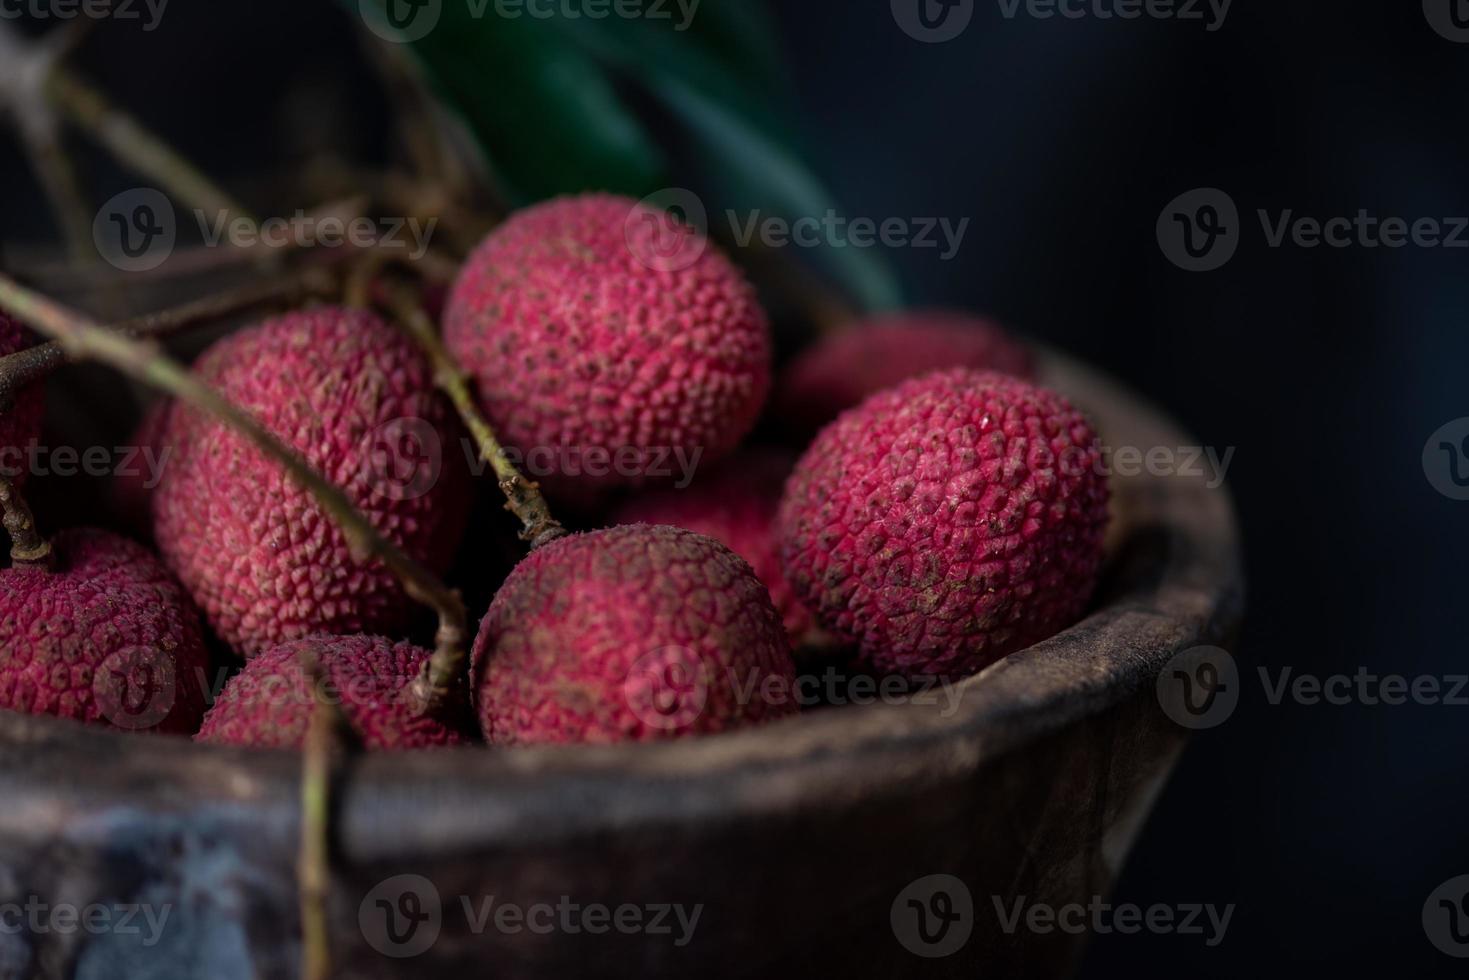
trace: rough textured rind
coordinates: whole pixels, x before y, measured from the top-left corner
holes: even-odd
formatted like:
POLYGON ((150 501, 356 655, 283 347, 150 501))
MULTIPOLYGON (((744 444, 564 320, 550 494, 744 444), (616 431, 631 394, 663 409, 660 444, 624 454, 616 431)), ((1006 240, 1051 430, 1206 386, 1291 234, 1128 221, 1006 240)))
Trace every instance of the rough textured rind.
POLYGON ((843 412, 876 393, 910 379, 939 370, 959 368, 993 370, 1031 380, 1035 365, 1030 351, 995 322, 963 313, 943 310, 917 310, 878 315, 831 334, 796 357, 782 373, 775 400, 775 414, 790 431, 799 436, 809 436, 843 412))
POLYGON ((561 539, 532 553, 511 574, 493 602, 473 647, 474 673, 481 729, 491 742, 501 744, 620 742, 721 732, 797 712, 794 670, 785 633, 767 592, 747 563, 718 542, 686 530, 665 526, 629 525, 561 539))
MULTIPOLYGON (((377 530, 431 568, 441 571, 447 566, 468 513, 467 474, 451 409, 433 388, 429 366, 405 336, 370 313, 324 308, 290 314, 228 337, 208 350, 196 368, 197 374, 301 454, 310 465, 341 488, 377 530), (397 440, 400 432, 422 435, 438 448, 397 440)), ((175 452, 151 501, 157 545, 223 639, 247 657, 284 640, 315 634, 393 633, 404 627, 413 606, 383 563, 360 564, 350 555, 344 535, 304 490, 246 440, 184 405, 174 407, 162 438, 175 452)))
MULTIPOLYGON (((24 456, 15 453, 40 436, 44 405, 44 389, 38 382, 18 391, 13 405, 8 408, 0 407, 0 473, 23 485, 29 474, 29 467, 24 456)), ((16 321, 0 312, 0 358, 32 346, 34 341, 16 321)))
POLYGON ((404 692, 432 653, 408 643, 370 636, 335 637, 322 635, 289 641, 261 653, 229 682, 206 716, 197 741, 263 748, 301 748, 317 703, 301 657, 303 649, 316 659, 348 722, 369 750, 409 750, 465 744, 469 739, 459 728, 415 712, 404 692))
POLYGON ((830 630, 858 644, 860 660, 881 671, 910 675, 965 676, 1070 624, 1083 610, 1093 590, 1101 560, 1109 497, 1095 434, 1087 420, 1058 394, 998 373, 957 370, 925 376, 875 396, 825 429, 800 461, 788 484, 778 520, 784 568, 792 586, 830 630))
POLYGON ((54 570, 19 565, 0 572, 0 708, 30 713, 51 715, 128 730, 187 734, 196 731, 205 710, 208 658, 197 611, 161 562, 143 547, 106 531, 74 528, 53 538, 54 570))
POLYGON ((765 584, 794 644, 799 644, 815 626, 815 618, 796 597, 783 576, 774 524, 785 482, 795 464, 795 455, 777 450, 745 450, 728 459, 718 469, 683 489, 671 488, 645 492, 623 503, 613 515, 616 524, 662 524, 685 528, 718 540, 750 563, 760 581, 765 584))
POLYGON ((702 236, 629 199, 604 194, 556 200, 518 213, 494 232, 467 261, 449 300, 445 330, 449 348, 476 380, 482 407, 504 441, 525 454, 533 476, 554 493, 582 496, 606 487, 654 482, 671 469, 668 454, 674 448, 707 464, 731 451, 751 428, 769 391, 771 348, 767 318, 745 277, 702 236), (607 454, 614 462, 596 464, 603 474, 587 473, 581 463, 588 449, 607 454), (529 455, 534 451, 557 463, 539 468, 529 455))

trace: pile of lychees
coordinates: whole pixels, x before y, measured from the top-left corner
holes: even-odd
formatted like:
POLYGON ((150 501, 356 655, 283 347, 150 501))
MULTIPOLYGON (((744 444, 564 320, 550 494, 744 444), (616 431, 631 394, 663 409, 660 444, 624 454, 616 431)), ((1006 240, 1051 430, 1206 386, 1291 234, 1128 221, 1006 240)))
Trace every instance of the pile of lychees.
MULTIPOLYGON (((156 488, 119 488, 145 513, 157 554, 108 530, 74 529, 55 536, 48 556, 0 570, 0 707, 146 731, 190 733, 207 742, 280 747, 301 746, 324 683, 363 745, 383 749, 624 741, 723 732, 796 714, 796 673, 814 649, 876 675, 964 677, 1071 624, 1084 612, 1098 576, 1109 500, 1092 425, 1062 396, 1036 384, 1031 353, 994 324, 957 314, 912 312, 850 324, 800 353, 775 380, 769 320, 747 278, 705 237, 626 198, 594 195, 556 200, 512 215, 464 263, 441 318, 443 344, 471 380, 481 414, 555 506, 604 525, 535 546, 501 584, 474 637, 462 713, 427 714, 407 692, 432 654, 414 643, 414 599, 382 560, 360 561, 325 507, 233 427, 180 401, 157 405, 141 438, 168 455, 156 488), (222 656, 244 662, 222 688, 210 670, 222 656)), ((466 434, 421 347, 386 318, 362 309, 318 305, 262 322, 219 341, 194 364, 194 375, 249 414, 343 492, 379 534, 436 574, 488 545, 466 538, 470 508, 497 491, 477 486, 461 450, 466 434), (404 437, 433 462, 427 480, 395 452, 404 437)), ((30 391, 0 421, 0 445, 22 445, 40 430, 38 393, 30 391)), ((0 355, 24 345, 18 325, 0 315, 0 355)))

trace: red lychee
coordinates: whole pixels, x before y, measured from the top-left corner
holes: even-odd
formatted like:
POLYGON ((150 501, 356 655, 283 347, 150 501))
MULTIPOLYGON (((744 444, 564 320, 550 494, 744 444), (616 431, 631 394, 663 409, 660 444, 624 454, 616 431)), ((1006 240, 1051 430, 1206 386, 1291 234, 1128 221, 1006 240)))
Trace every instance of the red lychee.
POLYGON ((663 526, 631 525, 560 539, 533 552, 512 572, 493 602, 472 650, 481 730, 493 744, 608 742, 657 739, 724 731, 785 716, 797 710, 794 669, 785 633, 767 592, 747 563, 718 542, 687 530, 663 526))
POLYGON ((877 315, 829 335, 796 357, 782 372, 775 400, 775 416, 797 437, 807 437, 848 409, 854 407, 873 394, 909 379, 940 370, 964 367, 979 370, 994 370, 1026 379, 1033 377, 1034 366, 1031 352, 992 321, 958 312, 942 310, 917 310, 877 315))
POLYGON ((198 614, 184 592, 156 557, 139 545, 105 531, 74 528, 54 537, 52 569, 21 564, 0 572, 0 707, 35 714, 47 714, 129 730, 187 734, 196 730, 205 710, 208 660, 198 614))
POLYGON ((475 380, 485 413, 504 441, 523 455, 524 469, 554 494, 580 498, 605 487, 653 482, 674 473, 672 458, 707 464, 730 452, 753 425, 770 386, 771 345, 767 318, 746 278, 702 235, 662 212, 623 197, 593 195, 555 200, 518 213, 492 234, 467 261, 449 300, 445 326, 446 344, 475 380))
POLYGON ((860 660, 882 672, 953 677, 967 675, 1068 625, 1083 611, 1096 583, 1108 513, 1108 492, 1095 433, 1087 420, 1060 395, 1009 376, 961 369, 924 376, 873 397, 826 428, 802 458, 788 484, 777 523, 785 572, 795 591, 831 631, 858 644, 860 660))
MULTIPOLYGON (((13 404, 8 407, 0 405, 0 474, 13 480, 19 485, 23 485, 29 473, 24 448, 40 436, 43 412, 44 391, 40 384, 33 384, 16 393, 13 404)), ((0 312, 0 358, 31 347, 33 340, 16 321, 0 312)))
POLYGON ((681 527, 715 539, 746 560, 769 591, 794 645, 800 643, 815 626, 814 616, 798 601, 783 576, 774 526, 784 484, 795 464, 795 455, 777 450, 749 450, 740 452, 685 489, 669 488, 642 493, 624 502, 613 514, 616 524, 641 523, 681 527))
POLYGON ((406 690, 432 654, 420 647, 379 637, 318 635, 285 642, 260 653, 231 679, 205 717, 198 741, 264 748, 302 748, 313 712, 319 709, 312 681, 300 657, 303 651, 315 658, 330 694, 365 747, 371 750, 405 750, 457 745, 469 741, 461 729, 415 711, 406 690))
MULTIPOLYGON (((437 572, 447 566, 468 513, 467 474, 451 409, 433 388, 430 368, 410 339, 368 312, 323 308, 287 315, 226 338, 207 351, 195 369, 200 377, 297 451, 318 472, 338 486, 382 534, 437 572)), ((181 404, 172 409, 160 440, 174 451, 152 496, 155 536, 161 551, 224 640, 248 657, 283 640, 315 634, 393 633, 405 624, 413 607, 398 581, 380 561, 362 565, 352 558, 342 531, 285 471, 224 425, 181 404)))

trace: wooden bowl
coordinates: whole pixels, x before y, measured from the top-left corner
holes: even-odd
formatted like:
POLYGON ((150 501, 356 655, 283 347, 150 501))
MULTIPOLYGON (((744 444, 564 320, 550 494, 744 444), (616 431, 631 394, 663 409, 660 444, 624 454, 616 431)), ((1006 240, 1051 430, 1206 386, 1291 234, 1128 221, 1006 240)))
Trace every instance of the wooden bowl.
MULTIPOLYGON (((1177 652, 1229 641, 1240 620, 1243 589, 1236 527, 1227 493, 1193 477, 1114 476, 1117 528, 1094 612, 1068 630, 963 682, 957 703, 879 703, 822 710, 754 731, 668 744, 520 751, 464 750, 358 759, 341 778, 330 911, 339 977, 580 977, 825 976, 1057 976, 1074 964, 1081 937, 1004 928, 995 904, 1085 902, 1108 891, 1187 734, 1160 710, 1154 681, 1177 652)), ((174 739, 121 736, 57 720, 0 713, 0 922, 18 922, 12 907, 40 908, 41 929, 0 929, 0 977, 292 978, 300 975, 296 878, 299 760, 293 753, 233 751, 174 739)), ((1048 358, 1047 379, 1095 417, 1109 446, 1182 447, 1190 441, 1173 425, 1104 377, 1058 357, 1048 358)))

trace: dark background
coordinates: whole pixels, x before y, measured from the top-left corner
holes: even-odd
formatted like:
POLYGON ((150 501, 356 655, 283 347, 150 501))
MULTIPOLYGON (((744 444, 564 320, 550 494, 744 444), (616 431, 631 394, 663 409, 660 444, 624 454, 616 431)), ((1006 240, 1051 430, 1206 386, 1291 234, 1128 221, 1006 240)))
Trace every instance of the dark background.
MULTIPOLYGON (((1419 923, 1423 901, 1443 880, 1469 872, 1469 728, 1464 707, 1269 705, 1255 667, 1324 675, 1356 672, 1447 675, 1468 672, 1464 559, 1469 506, 1440 496, 1425 479, 1419 457, 1431 432, 1469 411, 1469 249, 1268 248, 1254 212, 1415 218, 1469 215, 1468 48, 1433 33, 1417 2, 1236 4, 1217 33, 1198 22, 1004 19, 997 2, 978 2, 971 27, 949 44, 920 44, 899 31, 884 0, 782 0, 775 18, 802 118, 806 154, 852 216, 972 218, 960 256, 943 263, 935 251, 903 250, 892 255, 915 301, 971 307, 1105 367, 1174 413, 1203 445, 1237 450, 1228 476, 1245 532, 1251 601, 1238 655, 1246 680, 1240 709, 1224 726, 1197 736, 1159 803, 1123 876, 1117 902, 1237 904, 1224 944, 1208 949, 1199 936, 1102 936, 1092 945, 1084 976, 1230 977, 1392 971, 1395 976, 1462 975, 1462 965, 1431 948, 1419 923), (1218 272, 1187 274, 1164 260, 1153 232, 1160 210, 1178 194, 1203 185, 1222 188, 1238 203, 1246 230, 1237 256, 1218 272)), ((352 47, 320 40, 342 25, 328 5, 257 2, 238 9, 176 1, 158 34, 97 40, 88 57, 117 100, 136 109, 225 182, 293 152, 275 139, 282 113, 313 113, 310 103, 274 99, 303 81, 352 74, 352 47)), ((42 238, 48 221, 12 142, 0 140, 7 241, 42 238)), ((358 140, 352 126, 321 112, 315 130, 358 140)), ((381 103, 365 89, 353 106, 369 130, 381 103)))
POLYGON ((919 296, 984 310, 1109 369, 1174 413, 1204 445, 1238 448, 1229 478, 1244 530, 1250 597, 1238 658, 1247 681, 1239 710, 1225 725, 1196 737, 1143 833, 1115 897, 1118 902, 1238 904, 1224 944, 1210 950, 1197 936, 1105 936, 1093 942, 1085 977, 1342 975, 1463 976, 1464 965, 1429 946, 1419 919, 1425 898, 1445 879, 1469 872, 1469 710, 1463 707, 1269 705, 1254 668, 1312 673, 1465 674, 1469 506, 1440 496, 1426 480, 1419 457, 1440 425, 1469 413, 1469 249, 1269 249, 1254 211, 1443 218, 1469 214, 1464 89, 1469 83, 1469 49, 1431 31, 1417 2, 1236 4, 1218 33, 1193 22, 1003 19, 997 3, 979 3, 968 31, 945 45, 918 44, 894 29, 886 4, 786 3, 782 19, 819 165, 845 201, 872 214, 973 216, 962 256, 949 264, 913 250, 895 256, 919 296), (1180 192, 1212 185, 1234 197, 1247 230, 1236 257, 1217 272, 1188 274, 1166 261, 1154 236, 1158 214, 1180 192))

